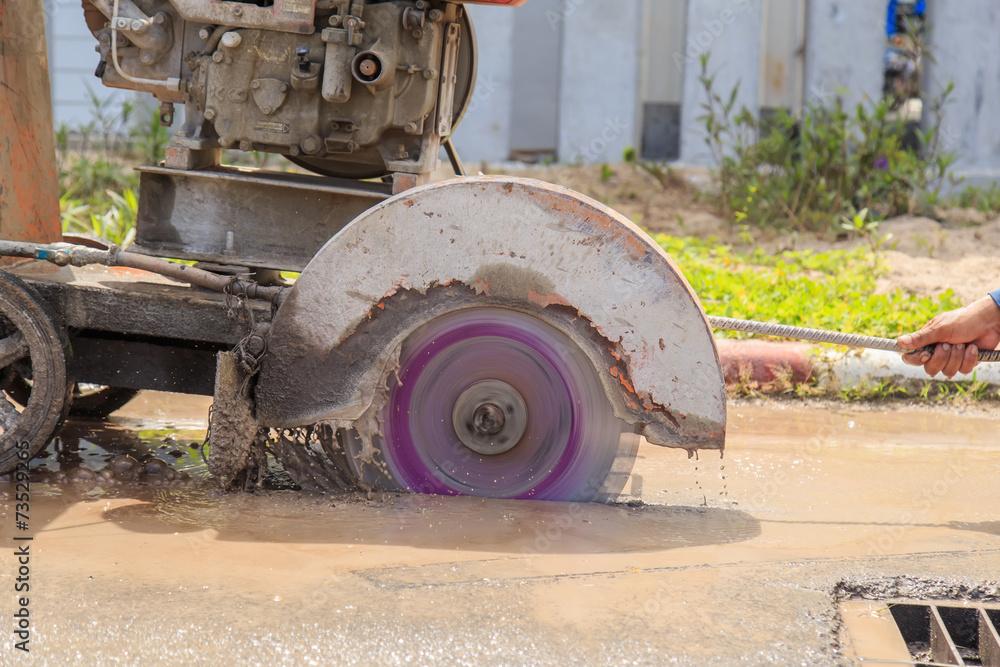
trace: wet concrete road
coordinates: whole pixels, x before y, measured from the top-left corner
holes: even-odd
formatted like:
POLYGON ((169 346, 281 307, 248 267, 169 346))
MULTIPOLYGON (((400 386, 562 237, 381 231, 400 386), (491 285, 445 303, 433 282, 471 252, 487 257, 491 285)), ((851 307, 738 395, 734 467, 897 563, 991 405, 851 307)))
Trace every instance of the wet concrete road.
MULTIPOLYGON (((325 498, 284 491, 258 496, 216 494, 207 484, 168 488, 124 486, 105 491, 85 483, 33 486, 31 505, 31 655, 12 649, 15 577, 13 488, 5 483, 1 525, 0 586, 3 590, 0 664, 469 664, 852 664, 851 647, 841 633, 836 598, 845 587, 893 596, 914 589, 963 585, 989 595, 1000 594, 1000 453, 996 420, 931 412, 887 412, 742 406, 731 408, 728 454, 688 461, 683 452, 642 445, 630 491, 641 507, 498 501, 410 496, 325 498)), ((205 474, 191 443, 204 435, 204 403, 145 394, 95 434, 91 425, 74 425, 67 441, 80 440, 82 464, 100 469, 104 452, 86 444, 96 440, 115 452, 138 447, 198 476, 205 474)))

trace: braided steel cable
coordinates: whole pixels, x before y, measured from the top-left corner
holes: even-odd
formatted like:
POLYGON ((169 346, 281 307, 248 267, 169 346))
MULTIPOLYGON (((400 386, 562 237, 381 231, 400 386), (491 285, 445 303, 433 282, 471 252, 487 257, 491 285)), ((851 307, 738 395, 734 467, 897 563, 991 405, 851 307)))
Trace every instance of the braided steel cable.
MULTIPOLYGON (((898 346, 895 340, 882 338, 769 323, 730 318, 709 316, 708 321, 714 329, 740 332, 848 346, 849 347, 876 349, 902 353, 914 352, 898 346)), ((979 350, 977 359, 981 362, 1000 362, 1000 350, 979 350)), ((935 346, 928 346, 925 350, 933 352, 935 346)))

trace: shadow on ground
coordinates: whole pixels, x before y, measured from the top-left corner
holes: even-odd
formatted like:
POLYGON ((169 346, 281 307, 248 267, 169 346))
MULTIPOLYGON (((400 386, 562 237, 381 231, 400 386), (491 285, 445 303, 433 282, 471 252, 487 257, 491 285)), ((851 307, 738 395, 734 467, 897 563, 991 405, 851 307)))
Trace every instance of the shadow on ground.
POLYGON ((760 521, 743 512, 729 509, 656 506, 629 507, 620 505, 494 500, 459 497, 393 495, 373 502, 349 497, 334 498, 285 493, 262 496, 236 495, 215 497, 193 488, 156 491, 156 500, 110 509, 102 517, 128 530, 149 533, 216 531, 218 540, 288 543, 333 543, 367 545, 394 545, 425 549, 456 549, 504 553, 610 553, 659 550, 740 542, 760 535, 760 521))

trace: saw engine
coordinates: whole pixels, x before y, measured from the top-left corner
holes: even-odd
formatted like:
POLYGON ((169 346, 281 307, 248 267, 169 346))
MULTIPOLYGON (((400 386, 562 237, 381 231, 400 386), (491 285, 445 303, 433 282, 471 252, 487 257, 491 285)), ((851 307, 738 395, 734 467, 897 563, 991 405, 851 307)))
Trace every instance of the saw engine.
POLYGON ((367 179, 393 172, 420 174, 436 169, 439 146, 451 133, 469 101, 475 77, 475 35, 460 3, 394 0, 259 0, 252 2, 185 0, 84 0, 88 25, 98 40, 100 59, 96 72, 105 85, 152 93, 161 101, 160 122, 172 125, 175 105, 184 104, 185 119, 168 156, 170 166, 194 168, 218 161, 212 151, 223 148, 278 153, 317 174, 367 179))

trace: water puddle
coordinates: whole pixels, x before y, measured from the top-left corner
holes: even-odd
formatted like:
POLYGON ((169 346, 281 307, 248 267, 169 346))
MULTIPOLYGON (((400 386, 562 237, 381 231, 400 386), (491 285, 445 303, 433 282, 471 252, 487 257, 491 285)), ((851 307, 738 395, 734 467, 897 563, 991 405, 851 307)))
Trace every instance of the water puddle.
MULTIPOLYGON (((156 662, 169 655, 177 665, 211 661, 388 664, 436 662, 457 654, 467 664, 564 661, 661 663, 670 655, 687 664, 784 663, 836 663, 833 590, 851 577, 900 574, 989 579, 1000 565, 1000 451, 995 447, 996 420, 931 412, 892 412, 750 405, 731 408, 728 448, 724 459, 711 452, 689 461, 684 451, 641 445, 625 503, 613 506, 373 493, 318 496, 277 487, 261 493, 222 493, 209 478, 199 450, 209 406, 205 399, 145 393, 106 423, 71 422, 58 446, 34 464, 31 507, 35 618, 39 644, 54 663, 70 660, 79 645, 93 646, 99 662, 156 662), (72 477, 74 470, 100 471, 125 456, 144 466, 165 464, 189 480, 144 473, 116 484, 72 477)), ((11 484, 0 482, 0 540, 15 536, 11 484)), ((16 569, 9 551, 0 552, 0 581, 16 569)))

